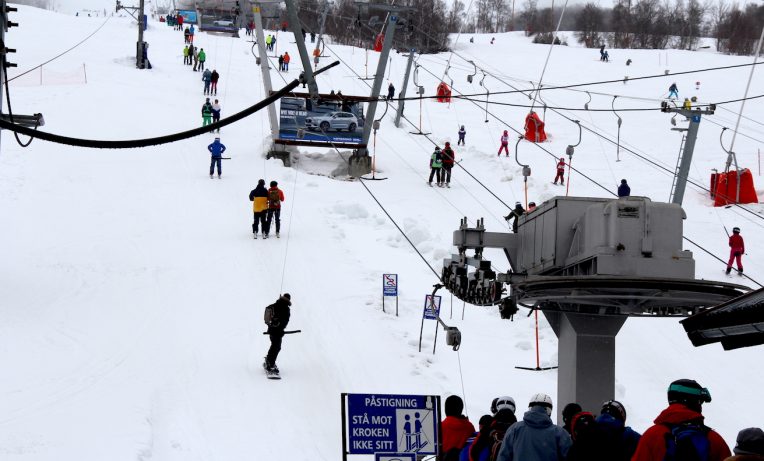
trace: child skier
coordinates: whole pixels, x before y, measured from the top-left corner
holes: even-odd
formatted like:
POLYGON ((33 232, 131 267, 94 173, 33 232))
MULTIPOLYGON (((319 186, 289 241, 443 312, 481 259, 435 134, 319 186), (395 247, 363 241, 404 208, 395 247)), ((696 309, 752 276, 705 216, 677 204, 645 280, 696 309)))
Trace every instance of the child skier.
POLYGON ((726 274, 730 274, 734 260, 736 260, 738 273, 741 275, 743 274, 743 268, 741 260, 742 256, 745 252, 744 240, 740 234, 740 230, 737 226, 733 228, 733 233, 729 238, 730 256, 726 270, 726 274))
POLYGON ((559 178, 561 185, 564 185, 564 178, 565 168, 566 164, 564 158, 560 158, 558 163, 557 164, 557 174, 554 180, 554 184, 556 185, 559 178))
POLYGON ((465 140, 466 132, 465 127, 466 126, 462 125, 458 132, 458 140, 457 145, 465 145, 465 140))
POLYGON ((508 156, 508 143, 509 139, 508 132, 507 130, 504 130, 503 134, 500 139, 501 143, 500 149, 499 150, 496 156, 500 156, 502 149, 505 151, 505 155, 508 156))
POLYGON ((436 146, 435 150, 431 156, 430 165, 431 171, 428 182, 428 185, 432 186, 433 177, 436 177, 437 185, 442 187, 441 168, 442 170, 442 154, 440 148, 436 146))

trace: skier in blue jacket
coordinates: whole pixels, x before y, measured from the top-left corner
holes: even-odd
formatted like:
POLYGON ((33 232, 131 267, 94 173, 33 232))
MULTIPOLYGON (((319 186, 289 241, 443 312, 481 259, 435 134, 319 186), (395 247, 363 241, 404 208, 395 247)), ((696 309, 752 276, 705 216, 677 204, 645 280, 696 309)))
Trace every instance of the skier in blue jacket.
POLYGON ((540 393, 533 396, 529 404, 529 410, 524 414, 523 419, 510 427, 505 434, 498 457, 498 461, 564 461, 572 444, 571 436, 561 427, 555 425, 550 418, 552 407, 552 398, 545 394, 540 393))
POLYGON ((213 143, 208 146, 208 150, 211 154, 210 177, 212 180, 215 166, 217 166, 218 178, 220 178, 222 174, 221 164, 222 162, 222 154, 225 152, 226 148, 220 141, 220 137, 216 137, 213 143))

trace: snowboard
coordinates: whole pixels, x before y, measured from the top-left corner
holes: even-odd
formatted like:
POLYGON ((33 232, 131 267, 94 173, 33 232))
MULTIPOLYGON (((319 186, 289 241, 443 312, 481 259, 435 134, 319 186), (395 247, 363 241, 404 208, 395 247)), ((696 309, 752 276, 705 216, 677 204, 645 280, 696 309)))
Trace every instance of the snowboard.
POLYGON ((263 368, 265 372, 268 379, 280 380, 281 378, 279 372, 275 371, 268 371, 266 362, 263 362, 263 368))

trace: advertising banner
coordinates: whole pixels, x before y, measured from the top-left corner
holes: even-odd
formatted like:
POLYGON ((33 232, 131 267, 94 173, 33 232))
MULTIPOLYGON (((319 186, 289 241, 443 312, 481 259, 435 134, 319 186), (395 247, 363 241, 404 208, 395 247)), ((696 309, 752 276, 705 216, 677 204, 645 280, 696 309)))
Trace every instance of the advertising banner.
POLYGON ((290 97, 283 97, 280 101, 280 123, 279 138, 285 140, 306 141, 320 143, 361 143, 364 124, 363 103, 357 101, 338 99, 320 99, 315 103, 308 98, 290 97))

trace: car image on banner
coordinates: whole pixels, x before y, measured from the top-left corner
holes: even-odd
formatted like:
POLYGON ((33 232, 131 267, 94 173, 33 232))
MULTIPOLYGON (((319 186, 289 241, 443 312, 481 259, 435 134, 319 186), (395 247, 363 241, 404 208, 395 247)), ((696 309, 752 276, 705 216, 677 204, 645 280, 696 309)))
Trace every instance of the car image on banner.
POLYGON ((364 120, 362 103, 339 98, 331 95, 320 99, 315 103, 308 98, 290 97, 283 97, 280 102, 280 121, 279 138, 285 140, 304 141, 322 143, 334 142, 339 143, 361 143, 364 120))

